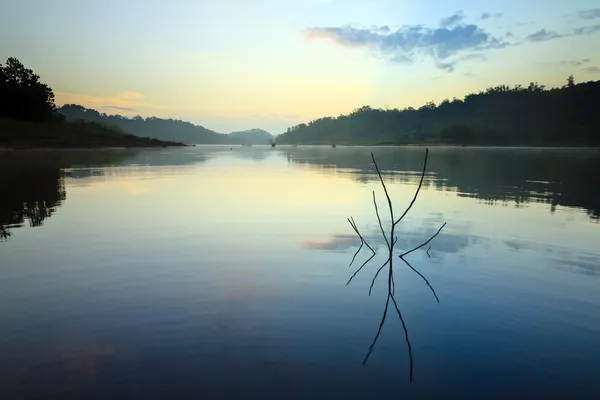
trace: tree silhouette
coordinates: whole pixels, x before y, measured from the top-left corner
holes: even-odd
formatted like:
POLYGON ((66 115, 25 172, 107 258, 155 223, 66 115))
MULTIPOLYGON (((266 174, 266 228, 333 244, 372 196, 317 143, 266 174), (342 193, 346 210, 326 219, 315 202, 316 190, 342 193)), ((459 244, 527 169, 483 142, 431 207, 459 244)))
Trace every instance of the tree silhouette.
POLYGON ((33 73, 32 69, 28 69, 17 59, 11 57, 7 59, 5 67, 0 64, 0 116, 21 120, 40 122, 52 120, 54 118, 60 118, 55 115, 56 108, 54 101, 54 94, 52 90, 48 85, 44 84, 39 81, 39 76, 33 73))

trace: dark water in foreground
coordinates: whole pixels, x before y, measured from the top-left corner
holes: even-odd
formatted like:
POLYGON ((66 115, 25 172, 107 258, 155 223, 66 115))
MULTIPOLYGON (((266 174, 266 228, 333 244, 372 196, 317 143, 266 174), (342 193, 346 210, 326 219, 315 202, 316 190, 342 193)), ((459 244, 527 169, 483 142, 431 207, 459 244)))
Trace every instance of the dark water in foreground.
MULTIPOLYGON (((174 150, 0 153, 0 398, 350 398, 600 398, 600 152, 592 150, 431 149, 427 179, 415 206, 399 226, 397 251, 408 249, 427 239, 445 221, 448 225, 431 244, 430 257, 422 250, 409 255, 411 264, 427 276, 442 301, 438 304, 421 278, 396 261, 396 296, 408 326, 414 354, 414 383, 408 384, 408 355, 400 321, 391 313, 367 366, 360 364, 377 329, 385 303, 386 278, 378 280, 369 298, 370 280, 385 258, 370 192, 376 189, 382 214, 386 205, 368 153, 375 150, 398 214, 405 209, 417 185, 423 149, 363 148, 250 148, 198 147, 174 150), (346 220, 352 214, 364 236, 379 253, 348 287, 344 286, 353 271, 347 266, 359 244, 346 220)), ((356 258, 359 266, 369 255, 364 251, 356 258)))

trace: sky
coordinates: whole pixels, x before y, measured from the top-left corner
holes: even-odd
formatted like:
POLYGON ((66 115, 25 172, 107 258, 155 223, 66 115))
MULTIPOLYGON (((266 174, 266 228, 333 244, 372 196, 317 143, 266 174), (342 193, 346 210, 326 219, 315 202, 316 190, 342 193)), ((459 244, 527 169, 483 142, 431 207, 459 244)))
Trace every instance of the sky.
POLYGON ((54 89, 57 104, 74 103, 112 114, 166 117, 186 120, 222 132, 262 127, 275 135, 294 125, 327 116, 339 116, 365 105, 380 108, 418 107, 428 102, 463 96, 498 84, 524 84, 534 81, 551 87, 564 85, 567 75, 574 74, 576 83, 600 79, 600 5, 597 0, 508 0, 502 1, 456 0, 107 0, 3 0, 0 13, 0 62, 15 56, 54 89))

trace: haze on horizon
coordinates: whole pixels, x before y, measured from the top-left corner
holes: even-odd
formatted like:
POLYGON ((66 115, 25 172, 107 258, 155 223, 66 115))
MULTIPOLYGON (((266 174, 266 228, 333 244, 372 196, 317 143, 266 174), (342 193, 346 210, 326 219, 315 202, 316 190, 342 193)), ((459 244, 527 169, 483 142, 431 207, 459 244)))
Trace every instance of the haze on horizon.
POLYGON ((55 90, 57 104, 74 103, 112 114, 181 118, 220 132, 262 128, 277 134, 294 125, 325 116, 335 116, 365 105, 386 108, 417 107, 431 100, 436 102, 501 84, 526 84, 533 81, 549 86, 561 86, 572 73, 578 82, 600 79, 600 9, 596 0, 566 1, 562 0, 498 1, 491 4, 473 0, 456 1, 342 0, 256 0, 219 0, 166 2, 134 0, 123 2, 111 0, 100 2, 76 1, 6 0, 0 14, 0 58, 17 57, 55 90))

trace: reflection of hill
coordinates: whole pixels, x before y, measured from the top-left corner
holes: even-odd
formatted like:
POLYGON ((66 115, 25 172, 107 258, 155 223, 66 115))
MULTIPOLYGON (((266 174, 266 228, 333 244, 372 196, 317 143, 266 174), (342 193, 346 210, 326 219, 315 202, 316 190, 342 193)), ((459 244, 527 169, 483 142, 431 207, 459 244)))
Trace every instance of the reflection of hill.
MULTIPOLYGON (((489 203, 511 201, 518 205, 530 202, 550 203, 552 212, 557 205, 585 208, 593 219, 600 219, 600 152, 595 150, 545 149, 443 148, 431 148, 426 185, 457 190, 460 196, 479 198, 489 203)), ((370 157, 370 152, 374 151, 381 167, 387 171, 394 171, 386 178, 391 181, 404 182, 417 181, 422 164, 423 149, 418 148, 356 147, 348 148, 301 147, 285 149, 289 162, 304 163, 327 168, 335 167, 338 173, 349 172, 362 182, 377 179, 370 157)))

